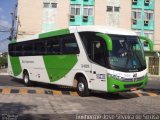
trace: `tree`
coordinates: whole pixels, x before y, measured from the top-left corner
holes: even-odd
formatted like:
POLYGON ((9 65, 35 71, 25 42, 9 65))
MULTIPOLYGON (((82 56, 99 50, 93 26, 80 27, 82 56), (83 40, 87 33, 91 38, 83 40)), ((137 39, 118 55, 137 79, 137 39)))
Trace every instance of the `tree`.
POLYGON ((3 65, 4 66, 6 67, 7 65, 7 58, 5 57, 0 57, 0 67, 1 69, 3 65))

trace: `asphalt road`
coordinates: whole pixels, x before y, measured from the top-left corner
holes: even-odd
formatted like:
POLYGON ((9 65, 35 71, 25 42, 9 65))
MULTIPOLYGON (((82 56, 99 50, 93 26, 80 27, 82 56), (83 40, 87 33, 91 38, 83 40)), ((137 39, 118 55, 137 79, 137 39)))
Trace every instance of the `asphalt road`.
MULTIPOLYGON (((73 120, 85 117, 86 114, 99 115, 101 116, 102 114, 107 115, 111 119, 105 118, 105 120, 112 120, 122 114, 134 114, 138 115, 138 119, 145 119, 145 115, 150 114, 160 114, 160 94, 149 93, 152 95, 150 96, 144 93, 142 94, 144 95, 136 96, 140 94, 138 92, 135 96, 132 92, 127 92, 120 94, 95 93, 88 97, 83 97, 67 95, 59 94, 61 95, 49 94, 22 94, 16 93, 8 94, 7 90, 4 90, 4 92, 1 91, 0 96, 0 118, 14 116, 19 118, 21 120, 48 120, 69 120, 73 119, 73 120)), ((0 76, 0 89, 4 87, 6 88, 13 87, 24 89, 26 88, 22 80, 13 79, 8 76, 0 76)), ((64 90, 64 88, 60 88, 57 86, 45 84, 36 83, 33 87, 30 87, 30 89, 39 89, 64 90)), ((155 79, 150 79, 146 90, 153 89, 159 91, 160 89, 159 83, 159 78, 155 79)), ((147 120, 152 120, 150 115, 147 120)), ((160 120, 160 115, 158 119, 154 117, 154 119, 160 120)), ((71 88, 67 88, 67 90, 69 89, 71 88)))
POLYGON ((25 86, 22 80, 15 79, 9 76, 5 75, 1 75, 0 78, 0 86, 12 86, 21 87, 25 87, 25 86))

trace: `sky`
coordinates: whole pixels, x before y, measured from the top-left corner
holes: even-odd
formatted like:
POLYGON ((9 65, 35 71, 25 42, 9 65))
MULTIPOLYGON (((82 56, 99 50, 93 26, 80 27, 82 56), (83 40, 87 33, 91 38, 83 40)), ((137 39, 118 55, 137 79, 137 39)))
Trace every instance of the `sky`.
MULTIPOLYGON (((9 31, 11 27, 11 23, 12 19, 11 12, 13 12, 15 5, 17 2, 17 0, 0 0, 0 31, 4 30, 5 31, 9 31)), ((8 43, 9 41, 5 39, 8 38, 10 33, 9 32, 5 32, 4 34, 4 32, 0 32, 0 52, 8 51, 7 50, 8 43)))

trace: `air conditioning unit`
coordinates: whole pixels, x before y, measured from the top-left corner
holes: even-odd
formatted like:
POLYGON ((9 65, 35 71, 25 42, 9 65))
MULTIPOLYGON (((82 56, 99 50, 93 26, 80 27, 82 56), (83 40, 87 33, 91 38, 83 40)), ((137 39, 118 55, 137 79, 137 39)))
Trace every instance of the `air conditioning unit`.
POLYGON ((144 3, 147 7, 150 3, 150 0, 145 0, 144 3))
POLYGON ((70 15, 70 21, 74 21, 75 19, 75 15, 70 15))
POLYGON ((83 16, 83 21, 88 21, 88 16, 83 16))
POLYGON ((147 26, 148 26, 149 22, 149 20, 144 20, 144 25, 147 26))
POLYGON ((132 4, 136 5, 138 1, 139 0, 132 0, 132 4))
POLYGON ((135 25, 137 24, 137 20, 136 19, 132 19, 132 24, 135 25))

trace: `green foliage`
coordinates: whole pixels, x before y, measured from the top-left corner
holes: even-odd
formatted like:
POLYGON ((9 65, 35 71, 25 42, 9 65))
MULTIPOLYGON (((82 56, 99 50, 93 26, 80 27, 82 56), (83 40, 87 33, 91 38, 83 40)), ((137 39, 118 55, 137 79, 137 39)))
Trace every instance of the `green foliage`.
POLYGON ((3 66, 7 66, 7 58, 5 57, 0 57, 0 67, 3 66))

